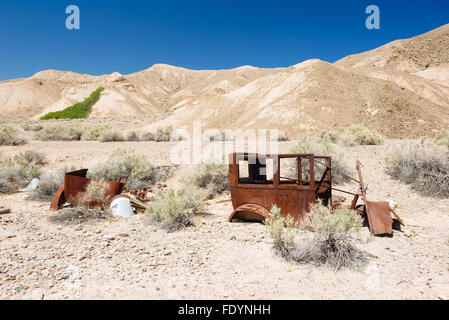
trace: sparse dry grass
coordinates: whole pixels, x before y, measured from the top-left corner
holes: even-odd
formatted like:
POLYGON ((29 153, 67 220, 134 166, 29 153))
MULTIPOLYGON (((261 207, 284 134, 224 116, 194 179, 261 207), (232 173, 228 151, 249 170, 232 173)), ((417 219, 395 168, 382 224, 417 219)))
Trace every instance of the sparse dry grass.
POLYGON ((73 225, 90 222, 95 222, 107 220, 114 218, 109 212, 103 210, 95 209, 90 209, 86 207, 82 206, 74 206, 76 207, 66 208, 61 210, 49 217, 49 220, 54 223, 60 224, 73 225))

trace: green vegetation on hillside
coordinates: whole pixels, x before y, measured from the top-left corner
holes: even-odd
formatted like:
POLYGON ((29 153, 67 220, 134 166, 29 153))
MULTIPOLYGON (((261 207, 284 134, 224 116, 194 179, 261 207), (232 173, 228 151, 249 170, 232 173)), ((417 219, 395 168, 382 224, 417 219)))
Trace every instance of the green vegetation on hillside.
POLYGON ((69 107, 61 111, 53 112, 47 114, 41 118, 41 120, 60 119, 78 119, 87 118, 92 111, 92 107, 95 103, 99 101, 101 92, 105 89, 102 86, 95 91, 87 98, 82 102, 69 107))

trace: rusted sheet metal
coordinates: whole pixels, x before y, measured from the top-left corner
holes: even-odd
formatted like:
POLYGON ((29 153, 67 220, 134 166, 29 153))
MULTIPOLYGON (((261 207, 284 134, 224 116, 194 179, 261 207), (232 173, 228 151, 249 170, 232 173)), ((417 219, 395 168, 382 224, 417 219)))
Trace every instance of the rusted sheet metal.
POLYGON ((331 157, 318 157, 311 155, 294 154, 290 155, 266 155, 242 153, 230 154, 229 174, 232 203, 234 210, 229 219, 238 218, 242 220, 255 220, 262 221, 269 216, 269 212, 275 203, 281 210, 281 215, 285 216, 289 215, 300 221, 305 214, 310 211, 310 205, 315 202, 322 201, 325 205, 332 204, 331 171, 323 169, 323 175, 315 181, 315 160, 324 161, 330 167, 331 157), (290 159, 296 166, 297 177, 287 177, 281 176, 281 161, 290 159), (239 162, 248 162, 245 176, 243 178, 239 162), (303 164, 307 164, 309 174, 303 176, 303 164), (268 177, 268 160, 272 165, 272 174, 268 177))
MULTIPOLYGON (((88 169, 80 170, 68 173, 65 176, 64 185, 59 189, 57 193, 54 197, 52 201, 50 209, 53 210, 57 210, 62 207, 64 203, 76 204, 80 204, 80 195, 85 192, 88 185, 93 179, 86 178, 88 169)), ((107 181, 103 181, 108 184, 109 188, 105 196, 105 205, 109 205, 113 197, 121 193, 123 189, 125 184, 123 181, 119 182, 107 181)), ((98 205, 98 202, 94 201, 90 201, 88 205, 98 205)))
POLYGON ((359 181, 361 189, 362 198, 364 202, 367 217, 370 231, 373 235, 393 235, 392 227, 393 221, 390 214, 390 208, 388 202, 373 202, 367 200, 366 192, 366 188, 363 180, 360 161, 357 161, 356 167, 359 177, 359 181))
POLYGON ((62 207, 65 202, 64 193, 64 185, 65 184, 61 185, 56 193, 52 199, 50 207, 51 212, 52 211, 56 211, 60 208, 62 207))
POLYGON ((388 202, 379 202, 367 201, 367 213, 370 212, 370 231, 375 235, 392 235, 392 230, 393 220, 390 214, 389 206, 388 202))

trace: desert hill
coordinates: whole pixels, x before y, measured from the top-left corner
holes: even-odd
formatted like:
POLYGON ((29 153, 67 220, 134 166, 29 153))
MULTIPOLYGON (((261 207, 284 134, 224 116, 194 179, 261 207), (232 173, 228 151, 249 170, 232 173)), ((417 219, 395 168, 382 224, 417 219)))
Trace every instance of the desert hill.
POLYGON ((448 24, 419 36, 410 39, 398 40, 376 49, 367 52, 346 57, 334 64, 340 67, 347 67, 354 68, 371 66, 412 73, 440 66, 449 63, 449 24, 448 24))
POLYGON ((449 46, 449 24, 425 34, 409 39, 395 41, 377 49, 356 55, 349 56, 333 64, 318 60, 310 60, 287 68, 267 69, 248 66, 227 70, 203 70, 199 71, 159 64, 143 71, 127 75, 116 73, 100 76, 82 75, 77 73, 51 70, 40 72, 29 78, 0 82, 0 107, 3 114, 30 114, 36 118, 51 111, 61 110, 83 99, 100 86, 106 87, 90 117, 105 117, 127 115, 156 114, 165 118, 160 122, 148 125, 148 129, 163 125, 190 128, 195 120, 201 119, 204 128, 276 128, 286 131, 293 136, 301 132, 318 131, 329 126, 334 128, 362 122, 390 137, 415 137, 432 134, 436 130, 449 127, 449 46))

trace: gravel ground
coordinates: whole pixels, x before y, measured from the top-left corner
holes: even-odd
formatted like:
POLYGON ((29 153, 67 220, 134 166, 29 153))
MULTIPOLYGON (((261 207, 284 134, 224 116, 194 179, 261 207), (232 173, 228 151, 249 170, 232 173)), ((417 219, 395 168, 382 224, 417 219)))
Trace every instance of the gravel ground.
MULTIPOLYGON (((449 295, 449 201, 419 196, 408 187, 390 179, 384 172, 388 150, 398 141, 389 141, 385 146, 360 146, 344 149, 346 160, 353 165, 358 157, 362 162, 365 179, 369 186, 368 197, 373 200, 394 199, 398 204, 397 212, 406 223, 401 232, 395 231, 393 238, 377 238, 371 242, 359 245, 361 249, 373 255, 364 271, 343 270, 336 273, 329 269, 290 263, 275 255, 269 235, 262 224, 246 223, 227 223, 227 217, 233 211, 229 194, 208 202, 209 215, 196 219, 196 226, 174 233, 169 233, 144 224, 141 214, 130 218, 71 226, 61 226, 48 221, 48 203, 30 202, 25 200, 26 194, 0 195, 0 205, 11 209, 13 213, 0 215, 0 299, 447 299, 449 295)), ((5 156, 29 149, 37 149, 45 154, 50 161, 49 169, 71 164, 89 167, 96 162, 104 160, 116 147, 131 148, 146 154, 157 164, 168 164, 171 143, 149 143, 47 142, 33 142, 23 147, 0 147, 5 156)), ((281 150, 287 150, 290 143, 282 143, 281 150)))

